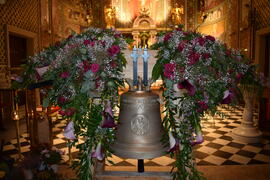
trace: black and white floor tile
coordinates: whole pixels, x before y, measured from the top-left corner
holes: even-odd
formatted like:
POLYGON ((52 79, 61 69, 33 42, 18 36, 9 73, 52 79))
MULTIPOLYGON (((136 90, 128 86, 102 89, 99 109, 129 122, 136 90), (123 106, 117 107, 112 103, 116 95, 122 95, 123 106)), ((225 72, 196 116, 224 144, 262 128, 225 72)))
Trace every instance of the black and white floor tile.
MULTIPOLYGON (((231 136, 231 133, 233 129, 240 125, 243 112, 243 108, 241 107, 232 108, 227 106, 219 107, 221 112, 223 113, 223 117, 218 116, 210 117, 206 117, 202 119, 202 124, 204 136, 204 142, 194 147, 194 153, 197 165, 211 165, 215 166, 224 165, 238 165, 261 164, 270 164, 270 136, 264 135, 261 143, 257 143, 249 144, 234 140, 231 136)), ((145 170, 158 171, 169 171, 173 165, 174 160, 167 155, 152 159, 144 160, 145 166, 145 170)), ((123 159, 113 155, 110 159, 114 162, 114 164, 106 163, 106 170, 118 170, 137 171, 137 159, 123 159)), ((53 145, 67 153, 68 151, 66 144, 67 142, 63 135, 63 130, 66 125, 66 121, 60 118, 54 123, 53 133, 54 133, 53 145)), ((17 140, 14 139, 4 145, 3 152, 15 158, 17 157, 17 140)), ((29 139, 27 134, 22 134, 20 140, 22 155, 30 150, 30 146, 29 139)), ((75 147, 71 149, 73 159, 76 158, 78 151, 75 147)), ((254 119, 256 123, 258 119, 258 113, 254 112, 254 119)), ((64 162, 68 162, 68 154, 64 155, 64 162)), ((79 143, 83 141, 80 139, 79 143)))

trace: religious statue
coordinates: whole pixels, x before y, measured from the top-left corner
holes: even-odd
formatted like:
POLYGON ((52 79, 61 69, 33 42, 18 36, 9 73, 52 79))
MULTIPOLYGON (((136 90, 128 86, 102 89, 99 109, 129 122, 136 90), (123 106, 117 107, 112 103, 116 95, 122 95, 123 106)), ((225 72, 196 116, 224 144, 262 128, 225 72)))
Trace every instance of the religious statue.
POLYGON ((178 3, 176 3, 174 8, 172 8, 171 13, 171 15, 172 21, 174 25, 178 25, 182 23, 182 16, 184 13, 184 9, 182 5, 180 6, 179 7, 178 3))
POLYGON ((106 8, 106 6, 104 10, 105 16, 106 28, 114 28, 115 24, 116 15, 116 11, 115 7, 110 7, 106 8))
POLYGON ((86 18, 87 26, 90 26, 93 21, 93 18, 91 10, 88 10, 87 15, 86 13, 86 18))

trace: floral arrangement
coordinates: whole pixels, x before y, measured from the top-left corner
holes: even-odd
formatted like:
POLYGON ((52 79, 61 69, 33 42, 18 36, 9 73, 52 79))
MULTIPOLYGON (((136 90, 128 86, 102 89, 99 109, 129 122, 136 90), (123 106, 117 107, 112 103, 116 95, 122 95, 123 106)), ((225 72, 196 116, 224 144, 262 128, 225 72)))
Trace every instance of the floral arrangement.
MULTIPOLYGON (((122 71, 126 63, 126 61, 121 51, 126 47, 126 42, 120 33, 110 29, 101 29, 91 28, 80 34, 73 34, 66 39, 42 51, 29 59, 22 77, 17 79, 17 86, 34 88, 33 87, 48 85, 50 86, 41 90, 45 97, 43 100, 43 107, 54 106, 60 106, 59 114, 70 120, 63 135, 70 140, 69 146, 76 146, 80 151, 78 159, 80 160, 74 163, 74 167, 79 167, 77 173, 80 179, 92 179, 92 172, 90 167, 94 165, 95 159, 101 160, 111 155, 110 150, 110 145, 114 140, 114 133, 113 129, 116 125, 113 109, 117 104, 118 98, 118 87, 124 84, 122 71), (78 137, 84 137, 84 142, 80 144, 78 142, 78 137)), ((50 163, 58 159, 44 158, 52 154, 45 151, 43 155, 45 162, 50 163)))
POLYGON ((170 154, 176 158, 175 168, 178 170, 172 171, 173 179, 202 179, 201 173, 196 170, 195 165, 196 164, 192 153, 192 146, 203 142, 203 137, 200 123, 200 119, 206 113, 213 113, 217 112, 217 106, 221 104, 227 104, 235 102, 236 95, 239 91, 237 86, 250 70, 251 65, 238 51, 227 48, 226 45, 217 40, 213 37, 208 35, 203 35, 197 32, 185 31, 179 28, 170 32, 162 33, 158 36, 156 44, 153 45, 153 48, 158 50, 157 61, 152 72, 152 78, 155 80, 161 77, 164 82, 164 91, 163 95, 165 100, 165 116, 163 120, 163 124, 170 137, 170 154))
POLYGON ((269 86, 269 83, 265 76, 261 73, 258 73, 256 70, 257 66, 253 64, 251 65, 250 65, 248 70, 247 71, 241 78, 239 87, 242 92, 246 91, 250 93, 252 93, 258 97, 260 97, 262 94, 264 89, 268 86, 269 86))
POLYGON ((60 179, 60 177, 57 173, 58 166, 61 162, 64 152, 60 150, 55 147, 51 147, 47 144, 42 144, 31 148, 31 152, 28 153, 23 160, 20 165, 26 179, 60 179))
POLYGON ((48 148, 47 148, 41 151, 41 157, 43 162, 48 165, 59 164, 62 159, 63 152, 60 150, 54 147, 50 148, 52 149, 48 148))

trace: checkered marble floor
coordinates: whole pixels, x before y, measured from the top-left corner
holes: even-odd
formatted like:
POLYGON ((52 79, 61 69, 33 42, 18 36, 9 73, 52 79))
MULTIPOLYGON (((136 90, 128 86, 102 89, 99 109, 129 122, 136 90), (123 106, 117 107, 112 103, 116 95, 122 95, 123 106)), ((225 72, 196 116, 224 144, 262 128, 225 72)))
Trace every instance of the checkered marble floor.
MULTIPOLYGON (((194 147, 194 153, 197 165, 238 165, 261 164, 270 164, 270 136, 264 135, 261 143, 257 143, 249 144, 237 141, 232 139, 231 134, 232 130, 240 125, 243 112, 243 107, 238 107, 234 108, 227 106, 219 107, 224 117, 217 116, 211 117, 206 117, 202 119, 202 124, 204 136, 204 142, 201 144, 194 147)), ((169 171, 175 161, 167 155, 157 158, 144 160, 145 166, 145 170, 158 171, 169 171)), ((114 163, 113 165, 107 162, 105 169, 110 171, 117 170, 137 171, 137 159, 123 159, 114 155, 110 158, 114 163)), ((66 145, 67 142, 63 135, 63 130, 66 125, 66 121, 60 118, 55 123, 53 130, 54 136, 53 144, 58 148, 68 153, 68 149, 66 145)), ((5 144, 3 151, 5 153, 15 158, 17 157, 17 140, 15 139, 5 144)), ((22 152, 24 154, 30 150, 30 146, 29 139, 27 134, 22 134, 20 140, 22 152)), ((73 159, 76 158, 78 151, 75 147, 71 149, 73 159)), ((254 112, 254 121, 258 122, 258 113, 254 112)), ((68 162, 68 156, 67 153, 64 157, 64 162, 68 162)))

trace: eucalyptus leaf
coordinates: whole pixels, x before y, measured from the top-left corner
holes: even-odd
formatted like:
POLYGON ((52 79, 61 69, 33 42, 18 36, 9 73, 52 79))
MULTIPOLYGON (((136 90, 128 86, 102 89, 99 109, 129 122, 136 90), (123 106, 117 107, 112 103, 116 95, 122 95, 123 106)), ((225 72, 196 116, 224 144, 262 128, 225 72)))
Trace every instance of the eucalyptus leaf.
POLYGON ((81 89, 81 93, 85 93, 89 91, 91 86, 90 81, 84 81, 82 84, 81 89))
POLYGON ((49 98, 44 98, 42 104, 43 107, 47 108, 49 105, 49 98))
POLYGON ((90 70, 88 71, 83 75, 88 79, 89 79, 93 77, 94 75, 94 73, 90 70))
POLYGON ((82 54, 86 54, 87 53, 87 49, 85 48, 80 48, 79 50, 82 54))
POLYGON ((156 63, 153 68, 152 73, 152 78, 153 80, 157 80, 161 75, 162 71, 162 65, 160 63, 156 63))

